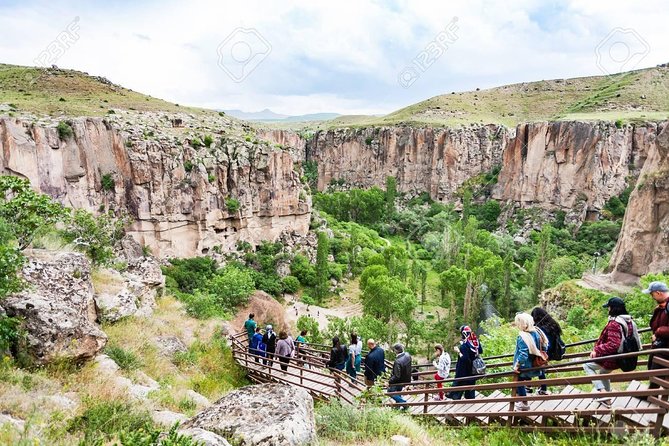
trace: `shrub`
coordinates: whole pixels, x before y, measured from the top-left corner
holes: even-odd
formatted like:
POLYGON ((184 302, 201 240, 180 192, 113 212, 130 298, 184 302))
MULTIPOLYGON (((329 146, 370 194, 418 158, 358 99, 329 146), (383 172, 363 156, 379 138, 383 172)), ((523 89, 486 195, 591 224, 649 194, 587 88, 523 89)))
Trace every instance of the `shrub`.
POLYGON ((373 138, 371 137, 367 137, 365 140, 366 145, 370 146, 372 144, 373 140, 373 138))
POLYGON ((299 289, 300 283, 297 277, 289 275, 282 279, 283 288, 283 292, 292 294, 296 293, 299 289))
POLYGON ((182 293, 177 293, 176 297, 186 305, 186 312, 191 316, 198 319, 207 319, 213 317, 226 317, 227 314, 224 308, 222 308, 217 298, 212 294, 198 290, 192 294, 182 293))
POLYGON ((19 339, 19 327, 20 323, 18 319, 5 316, 0 316, 0 359, 2 359, 3 354, 11 349, 19 339))
POLYGON ((583 329, 587 325, 588 321, 587 317, 586 312, 583 306, 577 305, 569 310, 567 317, 567 323, 572 326, 578 329, 583 329))
POLYGON ((252 272, 255 284, 255 288, 266 292, 274 296, 278 296, 282 294, 283 290, 283 285, 281 280, 278 275, 274 273, 268 274, 256 271, 252 272))
POLYGON ((210 183, 214 183, 216 180, 216 179, 215 175, 211 174, 208 174, 208 180, 210 183))
POLYGON ((305 256, 299 254, 294 256, 290 266, 291 274, 297 278, 303 286, 311 287, 316 285, 316 273, 314 267, 305 256))
POLYGON ((240 204, 239 200, 236 199, 231 197, 229 197, 225 199, 225 205, 227 210, 231 213, 236 213, 240 208, 240 204))
POLYGON ((203 145, 202 141, 198 138, 196 137, 191 140, 191 146, 196 149, 198 149, 203 146, 203 145))
POLYGON ((74 136, 74 132, 72 128, 68 122, 62 121, 57 125, 57 131, 60 139, 63 140, 67 140, 73 137, 74 136))
POLYGON ((194 164, 189 160, 185 160, 183 166, 184 164, 184 168, 185 172, 189 173, 193 170, 194 166, 194 164))
POLYGON ((350 405, 344 405, 336 399, 331 402, 319 406, 316 413, 318 434, 325 438, 340 441, 353 441, 383 438, 387 439, 396 434, 406 434, 405 425, 402 421, 400 415, 387 408, 372 407, 368 406, 362 407, 357 407, 350 405))
POLYGON ((105 347, 105 352, 110 358, 114 360, 121 369, 128 371, 138 369, 142 364, 138 357, 133 353, 120 347, 112 345, 105 347))
POLYGON ((210 135, 206 135, 204 138, 204 143, 205 147, 210 147, 214 141, 212 136, 210 135))
POLYGON ((115 183, 112 174, 108 173, 109 174, 104 174, 101 179, 101 186, 103 191, 114 191, 115 189, 115 183))
POLYGON ((128 222, 128 218, 122 217, 118 218, 114 216, 112 212, 104 213, 97 217, 83 209, 76 209, 70 219, 62 233, 66 241, 73 243, 79 248, 85 251, 95 264, 108 264, 113 257, 113 248, 117 242, 121 240, 125 232, 124 227, 128 222))
POLYGON ((162 268, 163 272, 167 277, 166 283, 169 289, 171 285, 177 285, 177 291, 187 293, 191 293, 196 289, 209 281, 214 275, 217 269, 217 264, 211 257, 195 257, 186 259, 170 259, 171 265, 162 268))

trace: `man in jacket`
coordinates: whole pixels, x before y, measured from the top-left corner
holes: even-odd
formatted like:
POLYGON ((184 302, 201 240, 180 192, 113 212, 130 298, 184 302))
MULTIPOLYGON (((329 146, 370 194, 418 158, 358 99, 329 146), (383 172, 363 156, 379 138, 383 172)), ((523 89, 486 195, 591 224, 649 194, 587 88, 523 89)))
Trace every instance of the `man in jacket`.
MULTIPOLYGON (((402 344, 397 343, 393 347, 396 356, 391 375, 388 382, 389 385, 388 392, 399 392, 403 389, 404 385, 411 382, 411 356, 406 352, 405 352, 402 344)), ((391 398, 397 403, 406 403, 406 401, 400 394, 391 396, 391 398)), ((408 406, 402 406, 400 410, 407 410, 408 406)))
POLYGON ((647 288, 642 291, 645 294, 649 294, 658 304, 654 311, 649 324, 653 334, 651 339, 653 348, 661 348, 669 346, 669 314, 667 311, 667 303, 669 300, 669 287, 663 282, 651 282, 647 288))
POLYGON ((381 347, 376 345, 374 339, 368 339, 367 344, 369 351, 364 361, 365 366, 365 370, 364 374, 365 378, 365 384, 369 387, 373 386, 376 379, 386 371, 385 362, 385 352, 381 347))
MULTIPOLYGON (((590 354, 590 358, 603 358, 598 361, 582 364, 586 374, 591 375, 607 374, 620 367, 615 359, 605 359, 604 357, 617 354, 624 339, 624 330, 621 325, 626 323, 627 327, 626 333, 631 333, 634 328, 631 317, 628 313, 624 301, 618 297, 611 297, 603 307, 608 309, 609 316, 607 324, 601 333, 595 345, 593 350, 590 354)), ((610 381, 605 379, 593 380, 593 384, 597 392, 602 392, 602 396, 596 399, 597 402, 607 406, 611 406, 611 399, 604 394, 604 392, 610 391, 610 381)), ((640 346, 640 340, 636 339, 640 346)))

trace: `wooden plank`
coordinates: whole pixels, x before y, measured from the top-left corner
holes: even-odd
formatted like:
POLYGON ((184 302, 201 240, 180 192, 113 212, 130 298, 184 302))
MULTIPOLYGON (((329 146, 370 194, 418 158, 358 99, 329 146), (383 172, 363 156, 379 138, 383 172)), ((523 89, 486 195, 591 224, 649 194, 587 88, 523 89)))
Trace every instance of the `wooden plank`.
MULTIPOLYGON (((476 417, 475 419, 485 424, 490 423, 494 417, 494 413, 498 411, 502 405, 508 407, 508 403, 503 403, 489 402, 480 407, 479 411, 487 415, 476 417)), ((507 395, 497 389, 486 398, 504 397, 507 395)))
MULTIPOLYGON (((580 404, 584 408, 589 405, 590 402, 584 403, 584 401, 580 399, 567 399, 555 411, 572 411, 578 408, 580 404)), ((559 422, 569 424, 574 424, 576 418, 572 415, 565 415, 563 414, 556 417, 559 422)), ((570 387, 568 395, 574 395, 572 394, 582 393, 580 390, 571 386, 567 386, 570 387)))

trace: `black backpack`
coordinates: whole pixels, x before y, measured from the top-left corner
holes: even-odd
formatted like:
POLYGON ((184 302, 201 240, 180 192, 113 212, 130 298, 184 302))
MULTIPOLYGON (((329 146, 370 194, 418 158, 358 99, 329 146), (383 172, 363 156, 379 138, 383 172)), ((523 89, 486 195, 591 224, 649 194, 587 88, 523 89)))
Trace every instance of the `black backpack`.
POLYGON ((566 345, 558 334, 550 343, 548 352, 548 356, 550 360, 558 361, 563 359, 563 357, 566 352, 566 345))
MULTIPOLYGON (((628 325, 616 321, 622 328, 623 339, 617 353, 627 353, 640 351, 640 347, 638 340, 638 335, 635 323, 631 320, 632 329, 630 333, 628 325)), ((621 369, 622 371, 627 372, 635 370, 637 366, 638 356, 630 357, 617 359, 617 364, 621 369)))

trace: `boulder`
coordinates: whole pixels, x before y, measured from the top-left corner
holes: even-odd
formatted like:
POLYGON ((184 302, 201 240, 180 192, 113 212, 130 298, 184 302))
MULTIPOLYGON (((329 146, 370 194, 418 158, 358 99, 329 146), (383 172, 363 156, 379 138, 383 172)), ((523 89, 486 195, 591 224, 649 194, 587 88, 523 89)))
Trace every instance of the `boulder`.
POLYGON ((172 358, 176 353, 183 352, 187 351, 187 347, 181 339, 176 336, 159 336, 155 341, 161 354, 167 357, 172 358))
POLYGON ((151 417, 153 422, 164 427, 172 427, 176 422, 182 423, 187 420, 187 416, 183 414, 170 411, 166 410, 156 410, 151 413, 151 417))
POLYGON ((231 392, 184 424, 184 429, 199 428, 224 437, 233 443, 245 446, 291 446, 311 444, 316 438, 315 424, 312 397, 303 389, 280 384, 262 384, 244 387, 231 392), (274 415, 269 418, 267 414, 274 415))
POLYGON ((90 263, 83 254, 67 252, 57 253, 42 251, 34 251, 22 271, 22 276, 29 285, 24 291, 7 297, 1 304, 9 316, 22 318, 26 335, 26 350, 36 364, 45 364, 57 359, 61 359, 81 362, 92 358, 106 345, 107 337, 96 325, 96 313, 90 276, 90 263))
POLYGON ((218 435, 203 429, 197 428, 180 429, 179 432, 180 434, 191 438, 195 441, 198 442, 204 446, 230 446, 230 443, 224 438, 218 435))

